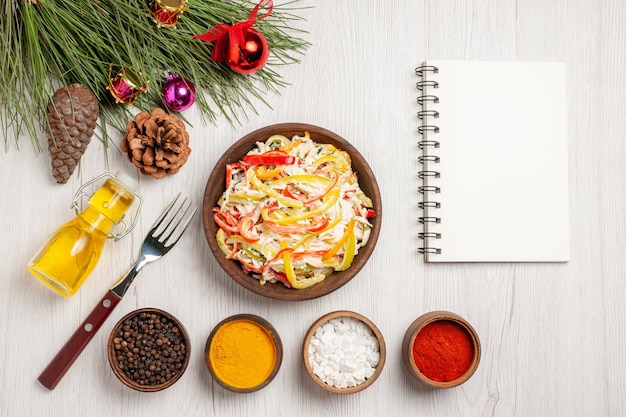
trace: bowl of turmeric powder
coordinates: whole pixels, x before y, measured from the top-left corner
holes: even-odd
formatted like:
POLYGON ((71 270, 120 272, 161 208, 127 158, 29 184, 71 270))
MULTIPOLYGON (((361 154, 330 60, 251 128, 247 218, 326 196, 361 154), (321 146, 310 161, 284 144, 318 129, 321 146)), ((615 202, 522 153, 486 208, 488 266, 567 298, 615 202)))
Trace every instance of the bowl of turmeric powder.
POLYGON ((481 352, 480 343, 477 333, 467 320, 457 314, 446 311, 433 311, 424 314, 417 318, 408 328, 403 339, 402 350, 403 361, 406 369, 413 378, 423 385, 432 388, 452 388, 464 383, 473 375, 479 364, 481 352))
POLYGON ((222 320, 211 332, 207 340, 205 348, 205 361, 208 371, 217 383, 227 390, 238 393, 249 393, 257 391, 268 385, 274 378, 280 369, 283 353, 282 343, 278 333, 272 324, 263 318, 252 314, 237 314, 222 320))

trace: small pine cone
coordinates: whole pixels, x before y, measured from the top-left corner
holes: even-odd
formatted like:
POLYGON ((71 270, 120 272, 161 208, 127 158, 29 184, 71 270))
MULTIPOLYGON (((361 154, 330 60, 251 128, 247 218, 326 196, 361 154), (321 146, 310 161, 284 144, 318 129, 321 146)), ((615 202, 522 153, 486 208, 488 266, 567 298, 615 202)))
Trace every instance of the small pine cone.
POLYGON ((94 132, 99 114, 99 103, 97 97, 90 91, 80 84, 76 83, 59 89, 53 95, 47 109, 48 125, 47 129, 48 139, 48 147, 51 159, 53 176, 59 184, 65 184, 69 179, 90 142, 94 132))
POLYGON ((142 174, 151 176, 157 179, 163 178, 168 174, 175 174, 187 161, 191 152, 189 145, 189 135, 183 122, 176 115, 169 114, 160 108, 156 108, 150 113, 144 111, 137 114, 134 119, 128 122, 126 126, 126 134, 122 141, 121 146, 122 151, 126 152, 129 160, 138 168, 142 174))

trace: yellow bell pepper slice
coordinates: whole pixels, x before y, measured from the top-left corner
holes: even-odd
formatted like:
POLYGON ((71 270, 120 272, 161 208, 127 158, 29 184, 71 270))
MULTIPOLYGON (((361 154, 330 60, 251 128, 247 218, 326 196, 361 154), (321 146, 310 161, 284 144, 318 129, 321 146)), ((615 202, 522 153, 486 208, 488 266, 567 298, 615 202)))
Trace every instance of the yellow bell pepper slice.
POLYGON ((244 203, 249 203, 252 201, 259 201, 267 197, 261 194, 253 194, 245 192, 240 193, 233 193, 228 196, 228 201, 232 202, 246 204, 244 203))
POLYGON ((227 256, 231 253, 232 249, 227 245, 226 240, 227 236, 225 232, 222 228, 219 228, 217 232, 216 233, 216 241, 221 251, 227 256))
POLYGON ((290 139, 282 135, 273 135, 268 138, 265 143, 267 146, 271 148, 272 143, 279 143, 282 147, 290 142, 290 139))
POLYGON ((268 180, 274 178, 278 175, 283 171, 283 167, 281 166, 280 165, 273 169, 267 169, 266 165, 261 165, 256 168, 255 176, 256 175, 258 179, 264 180, 268 180))
POLYGON ((298 279, 293 267, 291 260, 291 254, 293 253, 293 249, 289 251, 285 251, 283 255, 284 266, 285 270, 285 274, 291 286, 296 289, 302 289, 307 288, 311 286, 320 282, 325 279, 325 275, 322 274, 316 275, 314 277, 306 279, 298 279))
POLYGON ((303 141, 296 139, 294 140, 292 140, 291 143, 284 145, 282 145, 279 149, 288 153, 289 153, 297 146, 303 141))
POLYGON ((332 180, 324 176, 308 174, 294 174, 288 176, 271 181, 267 186, 281 186, 286 185, 290 183, 304 183, 316 185, 323 187, 327 186, 332 180))
POLYGON ((325 260, 332 258, 348 241, 350 237, 350 234, 354 235, 354 229, 355 221, 353 218, 348 224, 345 232, 341 239, 330 249, 322 256, 322 259, 325 260))
MULTIPOLYGON (((353 261, 356 253, 356 238, 354 230, 354 223, 349 231, 349 235, 346 243, 346 247, 343 259, 341 263, 334 269, 337 271, 343 271, 349 268, 353 261)), ((354 220, 351 221, 354 222, 354 220)))
POLYGON ((340 190, 337 186, 328 192, 321 205, 314 209, 294 215, 283 218, 271 217, 269 210, 265 208, 262 211, 262 216, 264 220, 268 220, 280 225, 284 225, 293 224, 297 222, 325 212, 337 202, 339 198, 340 190))
POLYGON ((332 163, 334 167, 342 170, 346 170, 350 168, 350 164, 346 163, 345 159, 339 157, 335 154, 330 155, 326 155, 321 157, 317 159, 311 163, 311 167, 314 171, 320 166, 326 163, 332 163))
POLYGON ((334 145, 330 144, 325 144, 319 143, 321 144, 316 144, 325 150, 327 154, 331 154, 338 150, 337 149, 334 145))
POLYGON ((304 204, 300 201, 283 195, 272 188, 258 179, 253 169, 248 169, 246 174, 249 183, 251 184, 257 189, 263 192, 267 195, 275 199, 285 205, 292 207, 303 208, 304 204))

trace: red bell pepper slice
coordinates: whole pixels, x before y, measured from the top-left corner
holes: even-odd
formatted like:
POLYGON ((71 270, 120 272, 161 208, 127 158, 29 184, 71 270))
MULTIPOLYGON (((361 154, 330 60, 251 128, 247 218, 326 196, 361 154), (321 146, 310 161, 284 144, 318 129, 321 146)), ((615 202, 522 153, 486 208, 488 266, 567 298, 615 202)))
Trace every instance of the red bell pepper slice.
POLYGON ((214 208, 214 219, 215 223, 225 231, 232 233, 239 233, 238 223, 228 212, 220 210, 219 208, 214 208))
POLYGON ((282 194, 288 197, 297 200, 303 201, 305 198, 302 194, 298 192, 294 192, 290 189, 291 185, 289 184, 283 189, 282 194))
POLYGON ((252 243, 259 241, 260 237, 258 233, 253 230, 253 228, 259 220, 261 212, 263 205, 259 204, 249 213, 242 217, 238 227, 239 233, 247 242, 252 243))
POLYGON ((236 163, 226 164, 225 188, 228 190, 230 188, 230 184, 232 180, 234 172, 241 170, 245 171, 247 167, 243 164, 239 162, 236 163))
POLYGON ((252 154, 246 155, 242 158, 242 162, 251 164, 256 165, 264 164, 269 165, 292 165, 296 163, 296 158, 290 155, 284 151, 278 150, 272 150, 261 154, 252 154))

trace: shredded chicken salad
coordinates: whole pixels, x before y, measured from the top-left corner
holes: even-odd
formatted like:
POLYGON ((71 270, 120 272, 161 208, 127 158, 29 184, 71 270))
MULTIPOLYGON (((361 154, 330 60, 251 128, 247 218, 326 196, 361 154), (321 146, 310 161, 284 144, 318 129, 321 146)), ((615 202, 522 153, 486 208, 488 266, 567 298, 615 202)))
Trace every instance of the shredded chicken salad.
POLYGON ((217 243, 227 258, 237 260, 245 271, 258 279, 261 284, 279 282, 290 288, 303 289, 320 282, 334 271, 342 271, 349 268, 358 252, 368 241, 372 226, 369 219, 375 216, 371 199, 364 194, 359 185, 356 173, 352 171, 350 154, 329 144, 315 143, 306 131, 303 136, 286 137, 281 135, 273 135, 264 142, 257 142, 255 147, 239 161, 226 166, 226 189, 213 209, 214 219, 219 228, 216 234, 217 243))

